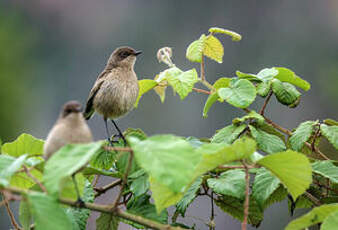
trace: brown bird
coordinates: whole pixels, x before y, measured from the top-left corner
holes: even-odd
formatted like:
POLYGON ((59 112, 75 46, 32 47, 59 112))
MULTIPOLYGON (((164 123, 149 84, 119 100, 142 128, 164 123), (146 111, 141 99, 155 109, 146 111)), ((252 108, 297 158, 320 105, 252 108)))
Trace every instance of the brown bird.
POLYGON ((94 141, 90 130, 81 112, 81 104, 76 101, 68 101, 63 107, 61 111, 58 119, 49 133, 47 137, 46 141, 44 145, 44 156, 46 160, 51 157, 54 153, 62 147, 67 144, 84 143, 88 143, 94 141))
POLYGON ((104 121, 107 134, 107 138, 111 145, 112 145, 107 125, 107 119, 110 119, 118 132, 118 136, 122 138, 126 145, 126 141, 119 128, 114 120, 115 119, 123 116, 133 109, 135 103, 138 96, 139 89, 137 77, 134 71, 134 66, 137 55, 141 54, 141 51, 136 51, 132 48, 128 47, 118 47, 111 55, 102 73, 98 77, 93 87, 90 92, 84 114, 85 119, 90 119, 95 111, 103 116, 104 121))

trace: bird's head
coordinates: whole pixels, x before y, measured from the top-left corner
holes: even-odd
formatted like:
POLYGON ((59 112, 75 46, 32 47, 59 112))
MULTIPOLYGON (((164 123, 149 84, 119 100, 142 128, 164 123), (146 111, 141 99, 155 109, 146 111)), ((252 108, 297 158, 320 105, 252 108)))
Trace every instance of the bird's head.
POLYGON ((63 107, 61 111, 60 116, 62 118, 64 118, 72 116, 76 117, 80 115, 81 117, 82 115, 81 110, 82 112, 82 107, 80 103, 76 101, 68 101, 63 107))
POLYGON ((120 47, 116 49, 115 49, 113 53, 111 55, 109 59, 107 64, 107 68, 121 67, 124 68, 133 69, 136 60, 136 56, 142 53, 141 51, 135 51, 133 48, 129 47, 120 47))

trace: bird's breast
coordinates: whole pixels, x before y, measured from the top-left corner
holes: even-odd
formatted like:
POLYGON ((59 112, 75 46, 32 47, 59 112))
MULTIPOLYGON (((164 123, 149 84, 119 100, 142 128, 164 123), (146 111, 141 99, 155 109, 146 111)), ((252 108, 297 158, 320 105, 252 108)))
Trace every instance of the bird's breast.
POLYGON ((138 94, 138 83, 136 77, 133 79, 109 79, 104 82, 101 87, 94 100, 94 107, 97 112, 101 114, 106 118, 114 119, 118 117, 122 116, 129 112, 133 107, 136 101, 138 94))

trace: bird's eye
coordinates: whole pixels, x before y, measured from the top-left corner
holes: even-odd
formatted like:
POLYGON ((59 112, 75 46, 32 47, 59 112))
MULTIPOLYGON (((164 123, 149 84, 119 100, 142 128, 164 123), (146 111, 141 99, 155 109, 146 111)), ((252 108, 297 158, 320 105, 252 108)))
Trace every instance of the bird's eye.
POLYGON ((127 52, 123 52, 119 55, 123 58, 125 58, 129 56, 129 53, 127 52))

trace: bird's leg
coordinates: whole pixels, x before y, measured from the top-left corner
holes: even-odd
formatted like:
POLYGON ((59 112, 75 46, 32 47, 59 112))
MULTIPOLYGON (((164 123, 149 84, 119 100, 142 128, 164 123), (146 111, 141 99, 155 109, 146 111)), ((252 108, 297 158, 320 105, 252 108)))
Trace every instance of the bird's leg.
POLYGON ((80 193, 78 187, 78 185, 75 178, 75 172, 72 176, 73 183, 76 191, 77 196, 77 200, 76 202, 77 206, 81 208, 85 206, 85 204, 83 200, 81 198, 80 193))
POLYGON ((108 127, 107 123, 107 119, 105 117, 104 120, 105 126, 107 137, 107 141, 109 142, 110 146, 114 147, 113 146, 113 141, 112 141, 110 136, 108 127))
POLYGON ((127 144, 126 140, 121 131, 118 127, 114 120, 112 118, 111 120, 112 122, 118 132, 119 138, 120 136, 123 140, 124 144, 125 147, 127 144))

